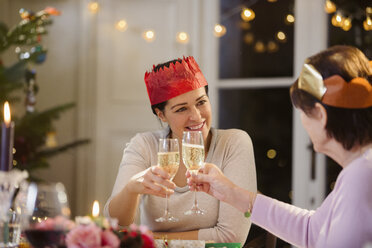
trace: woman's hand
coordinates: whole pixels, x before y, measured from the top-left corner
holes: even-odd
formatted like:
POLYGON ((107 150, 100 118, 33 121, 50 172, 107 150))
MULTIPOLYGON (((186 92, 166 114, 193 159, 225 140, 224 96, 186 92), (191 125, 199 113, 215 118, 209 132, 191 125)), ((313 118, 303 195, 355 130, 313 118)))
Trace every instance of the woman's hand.
POLYGON ((128 188, 130 192, 137 194, 149 194, 161 197, 166 197, 166 194, 170 195, 174 193, 173 189, 177 186, 173 182, 169 180, 171 176, 159 166, 153 166, 133 176, 129 182, 128 188))
POLYGON ((237 186, 228 179, 216 165, 208 163, 206 163, 199 171, 197 175, 191 175, 188 171, 186 175, 188 179, 188 184, 192 190, 202 191, 222 201, 229 203, 233 199, 230 199, 232 195, 231 193, 237 186))

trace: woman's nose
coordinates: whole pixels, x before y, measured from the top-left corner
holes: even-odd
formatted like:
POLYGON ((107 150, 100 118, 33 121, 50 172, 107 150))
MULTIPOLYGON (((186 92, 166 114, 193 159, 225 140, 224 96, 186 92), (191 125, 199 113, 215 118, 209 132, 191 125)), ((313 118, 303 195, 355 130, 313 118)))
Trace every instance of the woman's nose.
POLYGON ((191 109, 191 112, 190 119, 194 121, 197 121, 201 119, 201 114, 199 109, 195 107, 191 109))

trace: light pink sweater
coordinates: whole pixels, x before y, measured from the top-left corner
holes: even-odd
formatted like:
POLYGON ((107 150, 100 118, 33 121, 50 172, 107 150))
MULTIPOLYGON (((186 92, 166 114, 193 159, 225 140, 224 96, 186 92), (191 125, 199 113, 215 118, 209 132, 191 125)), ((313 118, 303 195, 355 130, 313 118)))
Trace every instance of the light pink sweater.
POLYGON ((337 179, 334 189, 328 196, 320 207, 314 211, 310 211, 287 204, 262 195, 257 196, 252 212, 251 221, 256 224, 266 229, 280 238, 298 247, 328 247, 346 248, 362 247, 368 243, 372 243, 372 150, 368 150, 365 154, 351 162, 349 165, 342 170, 337 179))

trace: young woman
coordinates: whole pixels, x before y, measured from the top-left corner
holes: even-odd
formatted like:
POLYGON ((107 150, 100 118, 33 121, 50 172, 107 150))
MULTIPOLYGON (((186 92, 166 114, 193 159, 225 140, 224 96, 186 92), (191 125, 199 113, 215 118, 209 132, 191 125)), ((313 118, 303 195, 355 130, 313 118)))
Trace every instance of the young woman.
POLYGON ((153 112, 164 122, 168 124, 167 128, 153 132, 140 133, 135 136, 126 147, 112 194, 105 207, 105 215, 119 219, 119 224, 125 226, 133 223, 138 208, 140 223, 148 226, 157 239, 166 235, 168 239, 189 239, 212 240, 216 242, 245 242, 250 226, 250 221, 241 217, 239 211, 227 204, 205 194, 198 194, 198 203, 200 208, 207 210, 204 215, 195 215, 187 216, 183 213, 192 207, 194 200, 194 192, 190 192, 185 175, 186 169, 181 160, 179 169, 173 181, 168 180, 170 176, 157 165, 157 155, 159 138, 177 138, 181 146, 183 131, 198 130, 202 132, 204 141, 206 162, 218 164, 221 171, 231 180, 244 189, 256 192, 256 176, 252 143, 250 138, 246 132, 237 129, 221 130, 212 128, 212 116, 207 83, 203 75, 193 57, 187 57, 155 66, 151 72, 145 74, 145 81, 153 112), (164 214, 166 187, 172 194, 169 202, 170 211, 180 221, 159 223, 154 220, 164 214))
POLYGON ((197 177, 190 177, 189 184, 195 190, 194 183, 198 184, 196 189, 207 193, 237 208, 247 216, 251 215, 251 221, 292 244, 299 247, 363 247, 368 243, 372 243, 372 85, 372 63, 367 60, 363 53, 354 47, 344 46, 334 46, 307 59, 300 76, 291 88, 291 98, 294 105, 301 113, 302 123, 312 141, 315 150, 325 154, 333 159, 343 168, 337 179, 334 189, 319 208, 314 211, 305 210, 241 188, 225 177, 218 167, 212 164, 206 164, 197 177))

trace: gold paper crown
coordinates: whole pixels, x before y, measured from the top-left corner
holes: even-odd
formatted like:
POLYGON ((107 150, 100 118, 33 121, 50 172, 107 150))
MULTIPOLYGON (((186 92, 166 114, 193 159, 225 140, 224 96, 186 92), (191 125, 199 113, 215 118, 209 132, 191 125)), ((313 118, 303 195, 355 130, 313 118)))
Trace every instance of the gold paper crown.
MULTIPOLYGON (((358 77, 353 79, 349 82, 346 82, 340 75, 334 75, 324 80, 320 73, 310 64, 304 64, 302 71, 298 80, 298 87, 312 95, 320 101, 330 106, 336 107, 353 109, 362 108, 367 108, 372 106, 372 87, 368 80, 365 78, 358 77)), ((372 69, 372 61, 369 62, 372 69)))

